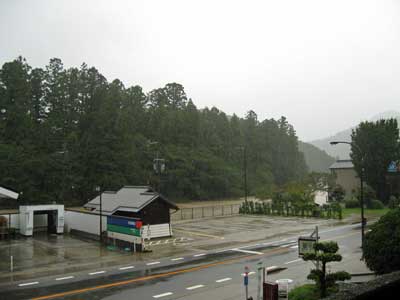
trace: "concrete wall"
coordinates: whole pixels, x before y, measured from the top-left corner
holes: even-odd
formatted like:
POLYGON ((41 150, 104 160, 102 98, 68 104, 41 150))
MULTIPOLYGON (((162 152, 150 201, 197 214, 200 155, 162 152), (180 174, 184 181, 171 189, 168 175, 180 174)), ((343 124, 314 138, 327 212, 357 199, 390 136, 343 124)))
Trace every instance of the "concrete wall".
MULTIPOLYGON (((72 230, 78 230, 84 232, 91 233, 89 234, 99 235, 99 230, 100 224, 99 215, 82 212, 68 211, 67 209, 65 212, 65 228, 66 232, 70 232, 72 230)), ((106 231, 107 227, 107 217, 102 215, 102 231, 106 231)))
POLYGON ((336 184, 338 184, 344 188, 346 195, 350 195, 357 190, 360 186, 360 180, 355 170, 353 169, 335 169, 331 171, 336 175, 336 184))

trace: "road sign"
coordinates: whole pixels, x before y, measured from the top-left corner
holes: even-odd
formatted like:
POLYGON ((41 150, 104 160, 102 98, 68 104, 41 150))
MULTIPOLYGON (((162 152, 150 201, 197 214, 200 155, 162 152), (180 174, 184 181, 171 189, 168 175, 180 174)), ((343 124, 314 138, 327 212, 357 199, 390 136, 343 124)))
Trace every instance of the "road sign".
POLYGON ((315 253, 314 245, 317 243, 317 237, 299 237, 298 240, 298 250, 299 256, 302 256, 307 253, 315 253))

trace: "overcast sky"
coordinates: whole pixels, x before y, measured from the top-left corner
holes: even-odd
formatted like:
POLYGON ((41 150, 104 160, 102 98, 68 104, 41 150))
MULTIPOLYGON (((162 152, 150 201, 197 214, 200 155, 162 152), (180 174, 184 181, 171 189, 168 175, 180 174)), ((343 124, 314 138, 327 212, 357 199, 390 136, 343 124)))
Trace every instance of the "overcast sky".
POLYGON ((181 82, 198 108, 216 106, 227 113, 242 116, 251 109, 257 112, 259 120, 284 115, 293 124, 300 138, 307 141, 328 136, 383 111, 400 109, 400 1, 372 0, 325 0, 223 1, 161 0, 157 1, 79 0, 60 0, 36 1, 0 0, 0 65, 22 54, 31 66, 45 66, 51 57, 60 57, 67 67, 78 66, 83 62, 96 67, 110 81, 117 77, 127 86, 139 84, 147 91, 172 82, 181 82))

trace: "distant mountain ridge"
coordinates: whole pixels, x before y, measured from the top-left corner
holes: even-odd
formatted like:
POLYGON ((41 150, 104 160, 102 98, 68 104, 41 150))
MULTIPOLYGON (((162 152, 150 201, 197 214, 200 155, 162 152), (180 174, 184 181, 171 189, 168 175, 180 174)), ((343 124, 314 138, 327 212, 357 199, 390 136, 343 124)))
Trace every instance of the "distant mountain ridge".
POLYGON ((312 144, 298 141, 299 151, 303 152, 306 163, 309 170, 311 172, 325 173, 329 172, 329 166, 334 163, 335 159, 327 154, 325 151, 321 150, 312 144))
MULTIPOLYGON (((334 146, 330 145, 331 141, 351 141, 351 132, 356 126, 353 127, 339 132, 332 136, 322 139, 315 140, 310 142, 309 143, 324 151, 332 157, 339 159, 348 159, 350 154, 350 145, 340 144, 334 146)), ((387 111, 382 113, 375 115, 368 120, 371 121, 376 121, 381 119, 385 119, 396 118, 400 125, 400 113, 396 111, 387 111)))

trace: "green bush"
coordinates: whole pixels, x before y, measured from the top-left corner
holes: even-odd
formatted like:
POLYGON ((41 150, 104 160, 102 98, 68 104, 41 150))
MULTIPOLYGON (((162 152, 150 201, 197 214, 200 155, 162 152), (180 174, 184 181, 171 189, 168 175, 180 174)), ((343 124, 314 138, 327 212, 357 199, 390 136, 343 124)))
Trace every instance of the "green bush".
POLYGON ((359 200, 355 198, 352 197, 345 200, 345 207, 348 208, 359 208, 360 206, 359 200))
POLYGON ((304 284, 306 285, 299 286, 293 289, 289 292, 289 300, 314 300, 319 299, 319 292, 317 288, 314 284, 304 284))
POLYGON ((368 208, 371 209, 382 209, 384 208, 384 204, 380 201, 376 199, 370 201, 369 206, 368 208))
POLYGON ((391 210, 392 209, 399 207, 400 202, 399 199, 392 195, 391 197, 390 195, 388 206, 391 210))
POLYGON ((400 208, 391 210, 380 218, 378 222, 374 223, 371 227, 371 231, 366 234, 365 237, 363 252, 366 264, 372 270, 379 274, 389 273, 395 271, 400 270, 400 214, 400 208))

